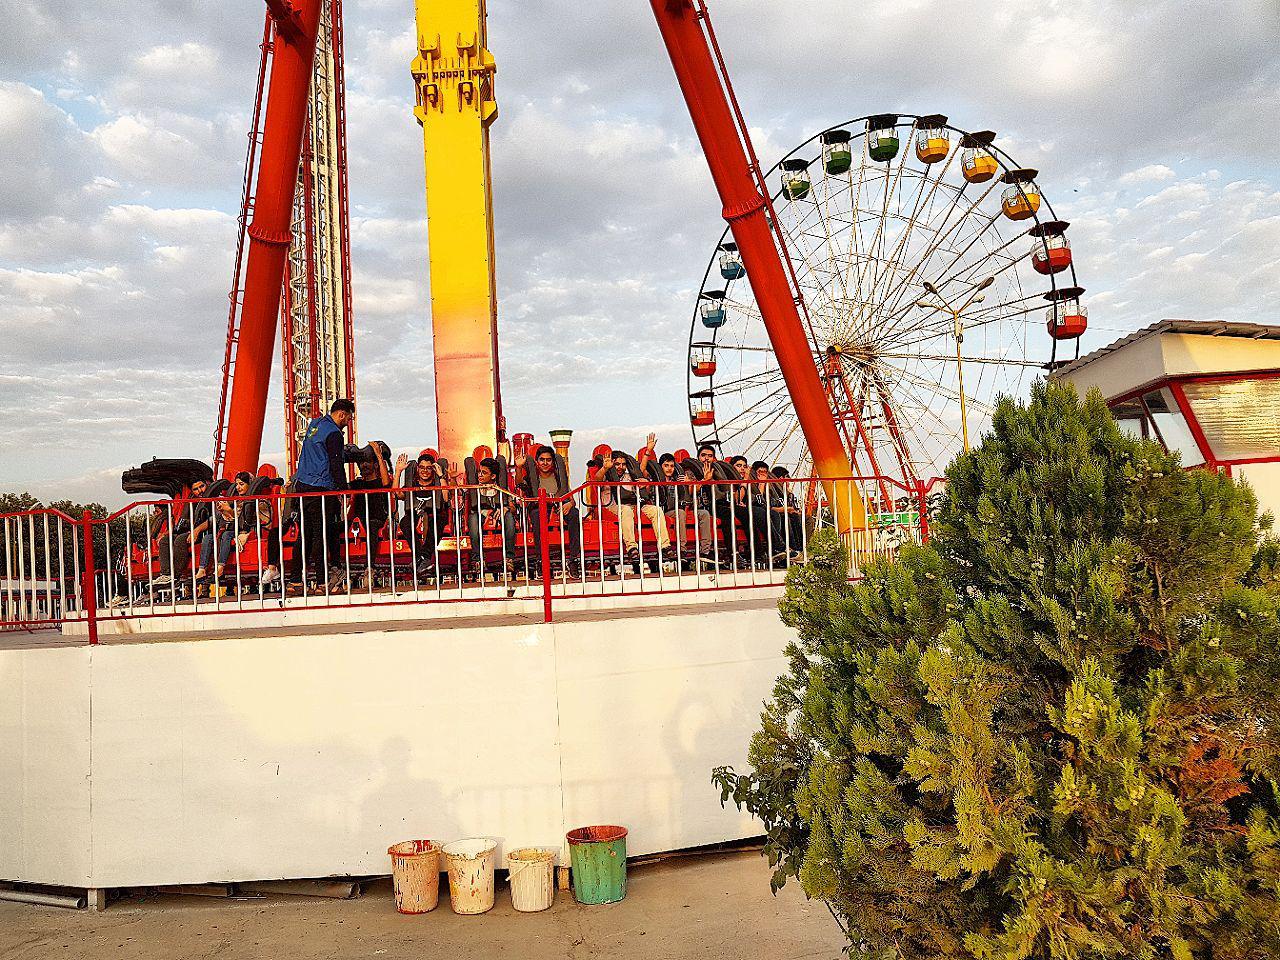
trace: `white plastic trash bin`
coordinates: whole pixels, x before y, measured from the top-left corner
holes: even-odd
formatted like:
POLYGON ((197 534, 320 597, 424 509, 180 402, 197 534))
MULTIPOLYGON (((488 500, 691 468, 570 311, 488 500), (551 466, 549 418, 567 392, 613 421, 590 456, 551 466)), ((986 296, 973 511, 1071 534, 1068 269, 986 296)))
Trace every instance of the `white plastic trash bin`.
POLYGON ((392 861, 393 886, 397 911, 403 914, 422 914, 434 910, 438 903, 440 866, 439 859, 439 849, 431 840, 412 840, 393 845, 388 851, 392 861))
POLYGON ((494 879, 496 842, 486 838, 468 838, 446 844, 442 849, 448 865, 450 895, 453 912, 462 915, 473 915, 485 913, 494 906, 494 879))
POLYGON ((555 890, 555 867, 556 853, 551 850, 535 848, 523 848, 510 852, 507 857, 508 877, 510 883, 512 903, 515 910, 522 912, 539 912, 549 908, 554 904, 555 890))

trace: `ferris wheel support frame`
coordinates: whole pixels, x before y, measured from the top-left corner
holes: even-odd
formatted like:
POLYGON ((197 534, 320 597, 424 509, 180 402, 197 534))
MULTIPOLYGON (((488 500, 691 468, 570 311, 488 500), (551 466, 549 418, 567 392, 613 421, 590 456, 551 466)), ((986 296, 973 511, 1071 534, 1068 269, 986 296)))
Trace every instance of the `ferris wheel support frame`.
POLYGON ((878 463, 873 444, 868 434, 863 416, 863 404, 854 395, 845 376, 839 355, 831 352, 824 363, 824 381, 827 385, 834 418, 845 434, 846 448, 849 452, 851 466, 856 466, 858 442, 861 442, 873 474, 877 478, 882 500, 890 500, 888 489, 878 463), (838 383, 841 389, 848 412, 846 417, 841 415, 839 398, 832 383, 838 383), (844 426, 845 420, 852 420, 856 436, 850 437, 844 426))
MULTIPOLYGON (((827 482, 849 477, 854 471, 838 430, 810 346, 808 332, 801 315, 802 297, 788 270, 784 239, 774 229, 770 197, 715 37, 705 0, 650 0, 653 11, 723 205, 723 215, 733 233, 783 377, 818 476, 827 482)), ((866 513, 861 498, 839 496, 830 482, 828 492, 841 531, 866 528, 866 513)))

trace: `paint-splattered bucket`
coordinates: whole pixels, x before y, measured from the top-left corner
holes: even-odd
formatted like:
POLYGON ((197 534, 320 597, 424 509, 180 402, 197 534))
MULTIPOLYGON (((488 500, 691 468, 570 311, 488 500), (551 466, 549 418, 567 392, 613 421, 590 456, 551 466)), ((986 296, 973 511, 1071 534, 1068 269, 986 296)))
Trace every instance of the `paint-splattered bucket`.
POLYGON ((422 914, 434 910, 438 903, 440 866, 439 861, 439 849, 431 840, 412 840, 393 845, 388 851, 392 861, 393 886, 397 911, 403 914, 422 914))
POLYGON ((555 851, 537 848, 523 848, 511 852, 506 856, 513 908, 521 912, 539 912, 549 908, 554 904, 555 888, 555 851))
POLYGON ((575 899, 582 904, 605 904, 621 901, 626 895, 626 846, 627 828, 608 825, 578 828, 566 834, 571 854, 572 883, 575 899))
POLYGON ((496 841, 484 838, 470 838, 452 842, 442 847, 448 866, 450 895, 453 912, 462 915, 484 914, 494 906, 494 877, 496 841))

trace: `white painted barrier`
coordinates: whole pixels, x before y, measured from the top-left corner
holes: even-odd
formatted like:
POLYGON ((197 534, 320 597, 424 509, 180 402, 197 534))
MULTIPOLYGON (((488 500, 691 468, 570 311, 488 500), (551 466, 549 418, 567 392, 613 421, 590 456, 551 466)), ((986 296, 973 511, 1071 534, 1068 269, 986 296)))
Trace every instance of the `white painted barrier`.
POLYGON ((0 879, 96 888, 386 873, 388 844, 409 837, 494 836, 500 853, 523 846, 560 847, 566 828, 595 821, 626 824, 633 856, 753 836, 760 826, 732 808, 722 809, 709 772, 720 763, 741 764, 763 700, 785 664, 782 653, 791 636, 768 601, 616 616, 592 615, 553 624, 355 631, 331 635, 297 629, 286 635, 0 651, 0 879))

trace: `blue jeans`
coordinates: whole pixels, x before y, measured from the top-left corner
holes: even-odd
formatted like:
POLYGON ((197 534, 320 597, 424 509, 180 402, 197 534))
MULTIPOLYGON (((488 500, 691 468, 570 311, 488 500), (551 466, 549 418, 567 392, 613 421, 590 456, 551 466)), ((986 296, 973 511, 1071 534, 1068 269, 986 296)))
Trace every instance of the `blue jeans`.
MULTIPOLYGON (((217 563, 222 566, 227 562, 235 539, 234 529, 223 529, 216 534, 217 563)), ((213 560, 215 545, 215 533, 207 532, 202 539, 202 545, 200 561, 201 568, 208 572, 213 560)))

